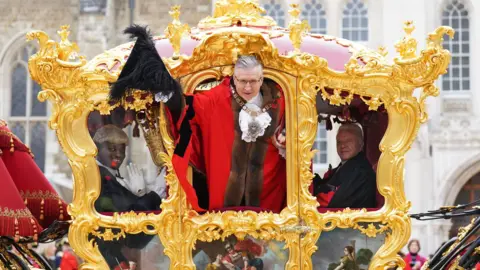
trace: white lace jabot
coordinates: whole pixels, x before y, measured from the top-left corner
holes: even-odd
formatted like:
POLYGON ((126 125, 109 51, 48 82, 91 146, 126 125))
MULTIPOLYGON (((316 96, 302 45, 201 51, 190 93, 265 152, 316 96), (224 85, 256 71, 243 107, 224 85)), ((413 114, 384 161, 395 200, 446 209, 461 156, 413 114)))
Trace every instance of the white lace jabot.
MULTIPOLYGON (((255 142, 257 138, 263 136, 266 128, 270 125, 272 119, 271 119, 270 115, 266 112, 261 113, 257 116, 251 116, 247 110, 242 109, 239 114, 239 122, 240 128, 242 132, 242 140, 249 142, 255 142)), ((257 95, 245 104, 245 107, 252 111, 256 112, 260 112, 263 101, 263 96, 259 92, 257 95)))

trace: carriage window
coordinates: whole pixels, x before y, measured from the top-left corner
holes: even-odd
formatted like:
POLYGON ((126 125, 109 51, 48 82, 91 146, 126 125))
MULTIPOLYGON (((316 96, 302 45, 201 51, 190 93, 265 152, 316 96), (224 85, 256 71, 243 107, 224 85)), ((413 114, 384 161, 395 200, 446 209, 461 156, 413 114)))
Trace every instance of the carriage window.
POLYGON ((461 1, 454 0, 448 2, 443 11, 442 16, 442 25, 451 26, 455 31, 455 39, 445 39, 443 45, 445 49, 449 50, 452 56, 451 64, 448 67, 448 72, 442 76, 442 89, 445 91, 466 91, 470 90, 470 74, 469 35, 469 16, 468 11, 461 1))
MULTIPOLYGON (((316 138, 312 148, 317 151, 312 159, 312 169, 314 176, 310 190, 317 199, 319 206, 318 210, 322 212, 347 208, 354 209, 360 209, 365 208, 369 211, 374 211, 384 205, 384 197, 377 191, 376 168, 381 154, 379 147, 388 125, 388 115, 386 109, 381 105, 377 109, 368 105, 370 97, 351 95, 352 101, 343 105, 331 105, 328 100, 323 100, 321 92, 316 97, 317 122, 318 120, 316 138), (331 147, 328 147, 327 138, 332 137, 331 147)), ((334 90, 325 88, 325 95, 331 95, 334 90)), ((347 92, 341 94, 346 96, 347 92)))
POLYGON ((28 76, 28 58, 37 51, 33 45, 27 45, 18 51, 12 62, 11 69, 11 96, 9 125, 13 133, 21 139, 24 143, 30 147, 35 157, 35 161, 43 172, 45 165, 47 122, 48 121, 46 104, 38 101, 37 96, 41 89, 39 85, 28 76))
POLYGON ((279 2, 272 0, 271 0, 264 4, 264 7, 267 13, 266 15, 267 15, 271 17, 277 22, 278 26, 283 27, 285 27, 285 13, 283 9, 281 4, 279 2))
MULTIPOLYGON (((101 181, 100 197, 95 201, 95 207, 98 212, 108 215, 113 212, 146 211, 155 213, 160 211, 160 204, 167 196, 167 190, 164 177, 165 173, 162 165, 156 166, 150 155, 145 138, 145 130, 138 124, 143 123, 140 115, 120 107, 110 112, 110 115, 103 115, 98 111, 91 112, 87 121, 90 135, 98 150, 96 161, 99 170, 101 181), (129 136, 129 129, 132 129, 133 136, 129 136)), ((155 144, 160 146, 154 157, 158 156, 163 149, 161 144, 155 144)), ((151 141, 161 141, 161 137, 154 137, 151 141)))
POLYGON ((105 11, 106 5, 106 0, 80 0, 80 8, 81 12, 86 13, 102 13, 105 11))
POLYGON ((365 4, 360 0, 350 0, 345 6, 343 11, 342 28, 342 37, 349 40, 354 41, 361 41, 365 42, 368 41, 368 10, 365 4))
POLYGON ((322 34, 327 34, 327 23, 325 10, 322 5, 318 0, 313 0, 305 4, 302 10, 302 17, 308 21, 311 28, 311 33, 322 34))

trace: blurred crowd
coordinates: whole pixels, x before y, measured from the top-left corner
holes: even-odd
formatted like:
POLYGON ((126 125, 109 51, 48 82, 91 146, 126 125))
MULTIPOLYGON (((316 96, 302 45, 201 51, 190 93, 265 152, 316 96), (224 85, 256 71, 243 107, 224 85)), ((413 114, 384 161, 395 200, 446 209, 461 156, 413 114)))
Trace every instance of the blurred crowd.
MULTIPOLYGON (((419 240, 415 239, 411 239, 408 244, 407 247, 407 253, 405 254, 399 251, 399 255, 405 260, 406 266, 403 270, 420 270, 425 263, 433 257, 433 254, 429 254, 427 258, 421 255, 421 246, 419 240)), ((476 264, 475 270, 480 270, 480 264, 476 264)))
MULTIPOLYGON (((78 270, 81 262, 80 258, 75 255, 66 237, 56 242, 53 242, 44 244, 40 244, 33 247, 37 252, 40 255, 48 262, 52 269, 71 270, 78 270)), ((37 263, 33 260, 29 262, 36 268, 40 268, 41 267, 35 264, 37 263)), ((22 256, 18 254, 16 255, 22 256)), ((15 250, 12 251, 16 252, 15 250)))

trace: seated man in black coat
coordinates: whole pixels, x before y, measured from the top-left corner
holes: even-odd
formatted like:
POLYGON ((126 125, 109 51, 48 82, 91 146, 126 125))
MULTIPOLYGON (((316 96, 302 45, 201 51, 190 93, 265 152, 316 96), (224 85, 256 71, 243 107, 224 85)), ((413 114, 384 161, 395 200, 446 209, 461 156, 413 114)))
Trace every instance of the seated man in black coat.
POLYGON ((317 174, 314 179, 314 195, 318 195, 317 197, 323 197, 321 207, 336 208, 372 208, 376 207, 376 174, 362 149, 364 144, 363 141, 363 133, 361 128, 356 124, 343 124, 339 129, 337 135, 337 152, 341 160, 340 165, 332 170, 330 174, 322 179, 317 174), (326 201, 329 205, 324 205, 326 201))
MULTIPOLYGON (((159 210, 162 199, 166 197, 166 186, 163 176, 159 175, 152 183, 145 180, 142 173, 135 165, 131 164, 127 166, 127 177, 122 177, 118 171, 125 158, 126 147, 128 144, 128 137, 123 130, 114 125, 106 125, 99 129, 95 134, 93 139, 98 149, 97 162, 100 171, 101 181, 101 190, 99 198, 95 201, 95 207, 98 212, 118 212, 141 211, 150 211, 159 210)), ((104 241, 98 238, 96 240, 98 244, 100 251, 105 258, 111 269, 123 268, 127 266, 129 262, 122 252, 122 248, 125 247, 136 249, 143 249, 154 236, 141 233, 134 235, 129 235, 117 241, 104 241)), ((118 232, 115 228, 113 232, 118 232)))

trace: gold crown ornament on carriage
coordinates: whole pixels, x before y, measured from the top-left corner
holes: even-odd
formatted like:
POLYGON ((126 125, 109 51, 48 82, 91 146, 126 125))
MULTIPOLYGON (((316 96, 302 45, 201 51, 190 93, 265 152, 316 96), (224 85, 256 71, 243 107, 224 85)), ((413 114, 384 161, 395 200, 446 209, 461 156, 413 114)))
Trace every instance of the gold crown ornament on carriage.
POLYGON ((454 36, 450 27, 440 27, 428 35, 426 48, 418 54, 416 40, 410 35, 414 29, 412 22, 405 23, 406 36, 395 45, 399 54, 392 62, 386 59, 385 49, 376 51, 347 40, 327 35, 310 33, 308 23, 299 19, 299 5, 291 4, 289 27, 281 28, 254 0, 216 1, 213 15, 202 19, 195 28, 180 22, 180 6, 173 7, 170 12, 173 19, 161 36, 152 35, 159 30, 137 25, 130 26, 124 31, 134 40, 109 50, 88 61, 83 57, 71 57, 79 48, 68 40, 68 26, 59 31, 62 40, 58 44, 41 31, 30 32, 27 38, 39 40, 40 50, 29 59, 29 69, 33 79, 42 85, 39 100, 49 100, 53 105, 50 123, 73 170, 75 191, 69 214, 74 218, 69 233, 70 244, 84 261, 83 269, 129 269, 134 264, 137 268, 180 269, 290 269, 334 268, 341 264, 380 269, 405 265, 397 253, 410 237, 409 203, 403 189, 404 156, 416 137, 420 124, 427 120, 425 99, 439 94, 434 81, 445 72, 450 61, 450 53, 442 48, 443 35, 454 36), (317 165, 328 149, 317 139, 337 130, 340 164, 321 176, 317 165), (413 95, 414 89, 422 89, 419 98, 413 95))

